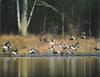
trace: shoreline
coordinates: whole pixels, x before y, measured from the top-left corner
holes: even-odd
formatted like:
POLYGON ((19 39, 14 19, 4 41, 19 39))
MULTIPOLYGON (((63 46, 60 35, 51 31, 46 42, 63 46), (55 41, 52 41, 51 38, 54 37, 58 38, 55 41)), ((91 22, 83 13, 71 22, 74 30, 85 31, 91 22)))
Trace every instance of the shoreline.
POLYGON ((93 54, 88 53, 74 54, 68 54, 64 55, 56 54, 57 55, 51 54, 41 54, 43 53, 37 54, 26 54, 22 55, 24 54, 11 55, 6 55, 0 54, 0 57, 92 57, 93 56, 100 57, 100 50, 99 52, 98 50, 99 53, 91 53, 93 54))
MULTIPOLYGON (((18 48, 19 49, 18 53, 21 55, 28 54, 30 49, 33 48, 34 48, 41 53, 42 51, 44 53, 49 51, 49 43, 48 43, 43 42, 42 44, 40 37, 43 38, 47 38, 49 42, 50 41, 52 40, 49 38, 53 37, 49 34, 47 34, 42 36, 36 35, 31 35, 28 37, 23 37, 15 35, 4 35, 0 36, 0 52, 2 52, 2 44, 3 44, 9 40, 12 44, 12 49, 14 49, 18 48)), ((62 43, 62 39, 63 41, 63 43, 68 45, 72 45, 78 42, 79 42, 80 47, 77 49, 77 51, 79 54, 83 53, 83 54, 87 53, 85 54, 93 54, 99 52, 95 50, 95 48, 98 44, 97 39, 92 38, 88 39, 82 39, 74 40, 70 40, 66 37, 63 39, 60 38, 62 37, 58 36, 56 37, 58 38, 55 38, 57 44, 60 45, 58 44, 62 43)))

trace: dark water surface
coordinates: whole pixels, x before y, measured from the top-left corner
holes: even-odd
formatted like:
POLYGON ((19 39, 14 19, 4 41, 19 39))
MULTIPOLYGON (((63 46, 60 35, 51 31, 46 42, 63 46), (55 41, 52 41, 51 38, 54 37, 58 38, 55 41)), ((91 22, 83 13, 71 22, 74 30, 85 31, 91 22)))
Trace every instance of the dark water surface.
POLYGON ((100 77, 100 58, 98 57, 29 57, 31 58, 27 57, 21 57, 17 58, 7 57, 0 57, 0 77, 100 77))

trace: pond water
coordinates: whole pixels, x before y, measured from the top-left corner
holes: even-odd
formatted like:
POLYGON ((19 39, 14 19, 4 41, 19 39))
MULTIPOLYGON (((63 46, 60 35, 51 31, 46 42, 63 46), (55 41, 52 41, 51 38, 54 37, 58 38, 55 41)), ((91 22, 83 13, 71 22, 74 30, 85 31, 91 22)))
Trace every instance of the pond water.
POLYGON ((12 57, 0 57, 0 77, 100 77, 100 58, 98 57, 16 57, 18 58, 12 57))

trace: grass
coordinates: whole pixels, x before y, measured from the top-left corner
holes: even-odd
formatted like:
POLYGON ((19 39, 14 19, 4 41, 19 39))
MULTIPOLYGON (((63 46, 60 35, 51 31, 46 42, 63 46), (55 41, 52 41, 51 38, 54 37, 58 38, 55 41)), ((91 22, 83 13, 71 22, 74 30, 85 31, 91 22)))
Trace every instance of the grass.
MULTIPOLYGON (((49 44, 47 43, 42 44, 40 40, 41 36, 37 35, 31 35, 27 37, 23 37, 16 35, 4 35, 0 36, 0 50, 2 48, 2 44, 9 40, 11 40, 9 41, 13 44, 12 45, 13 50, 14 48, 18 48, 20 51, 19 52, 20 54, 24 54, 28 53, 29 50, 33 47, 39 51, 41 52, 45 52, 49 50, 48 47, 49 49, 49 44)), ((68 39, 68 37, 66 37, 63 39, 62 40, 60 36, 56 36, 58 37, 55 39, 57 44, 60 44, 62 42, 66 44, 71 45, 74 43, 79 42, 80 46, 80 48, 78 50, 79 53, 93 53, 95 52, 94 48, 98 45, 97 44, 96 40, 92 38, 90 39, 85 39, 73 40, 73 41, 68 39)), ((46 38, 49 40, 47 41, 51 41, 52 35, 50 34, 46 34, 42 36, 42 38, 46 38)))

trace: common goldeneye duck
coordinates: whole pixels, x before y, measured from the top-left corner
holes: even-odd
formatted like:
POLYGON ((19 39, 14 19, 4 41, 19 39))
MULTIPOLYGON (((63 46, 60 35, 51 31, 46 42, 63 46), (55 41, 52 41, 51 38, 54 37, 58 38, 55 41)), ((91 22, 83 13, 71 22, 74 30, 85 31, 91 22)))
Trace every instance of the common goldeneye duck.
POLYGON ((81 38, 82 39, 86 39, 86 36, 82 35, 81 38))
POLYGON ((48 43, 48 40, 45 38, 42 40, 47 43, 48 43))
POLYGON ((95 50, 100 50, 100 48, 98 47, 96 47, 95 50))
POLYGON ((11 44, 10 41, 7 41, 4 45, 10 48, 11 48, 11 44))
POLYGON ((55 45, 55 40, 51 40, 53 41, 49 42, 51 45, 55 45))
POLYGON ((14 55, 16 55, 19 54, 13 51, 12 52, 11 54, 14 55))
POLYGON ((14 50, 10 53, 13 55, 17 55, 18 53, 18 49, 14 50))
POLYGON ((71 51, 67 51, 66 54, 71 54, 72 52, 71 51))
POLYGON ((69 40, 76 40, 76 37, 72 36, 71 37, 69 40))
POLYGON ((71 49, 75 50, 77 48, 74 46, 70 46, 70 50, 71 49))
POLYGON ((69 48, 73 50, 77 50, 75 49, 79 48, 79 43, 74 44, 76 45, 71 45, 69 48))
POLYGON ((86 33, 85 32, 81 32, 81 39, 86 39, 87 37, 86 38, 86 33))
POLYGON ((71 47, 65 44, 61 44, 60 47, 62 47, 64 49, 69 49, 71 47))
POLYGON ((53 46, 50 48, 50 49, 53 54, 58 54, 59 52, 55 50, 53 46))
POLYGON ((7 52, 9 48, 5 45, 1 48, 3 48, 3 52, 7 52))
POLYGON ((39 53, 36 49, 32 48, 29 52, 31 54, 39 53))

